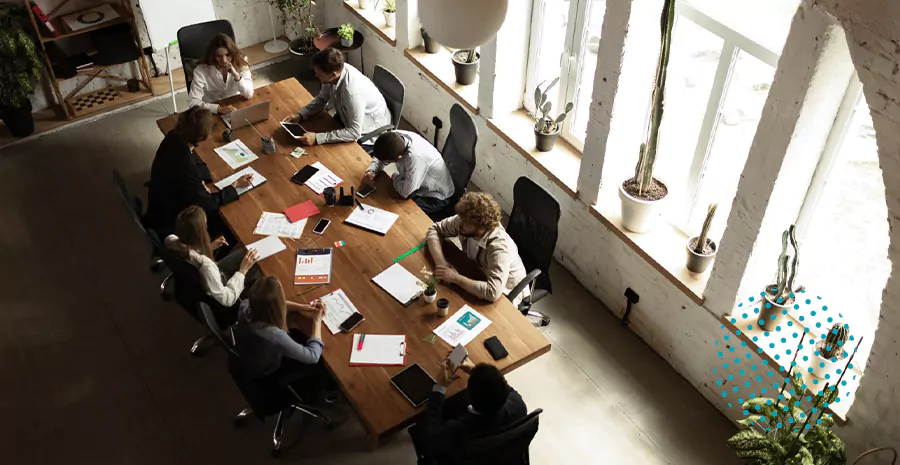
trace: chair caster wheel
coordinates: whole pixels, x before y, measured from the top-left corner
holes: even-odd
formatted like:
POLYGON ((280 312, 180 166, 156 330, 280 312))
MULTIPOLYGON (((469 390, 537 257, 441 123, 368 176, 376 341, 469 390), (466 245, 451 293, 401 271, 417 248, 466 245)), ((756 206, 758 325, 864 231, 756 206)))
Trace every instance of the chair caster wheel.
POLYGON ((270 456, 275 459, 277 459, 280 457, 281 453, 280 449, 271 449, 270 452, 270 456))

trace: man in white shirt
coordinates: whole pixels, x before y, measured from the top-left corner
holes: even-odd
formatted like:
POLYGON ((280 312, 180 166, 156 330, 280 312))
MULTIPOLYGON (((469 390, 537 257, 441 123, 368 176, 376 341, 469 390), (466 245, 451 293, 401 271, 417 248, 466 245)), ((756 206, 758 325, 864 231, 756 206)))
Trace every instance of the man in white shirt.
POLYGON ((445 209, 450 202, 455 190, 451 175, 440 154, 435 147, 417 133, 400 130, 387 132, 378 137, 374 145, 372 154, 374 158, 363 177, 363 183, 372 184, 377 174, 392 163, 396 163, 397 171, 392 177, 393 186, 399 195, 412 200, 429 216, 435 215, 445 209))
POLYGON ((322 84, 320 92, 307 106, 300 110, 298 114, 284 120, 298 123, 332 106, 345 128, 323 133, 308 132, 300 139, 303 144, 310 145, 343 142, 355 142, 365 134, 391 124, 391 116, 383 96, 371 80, 353 66, 345 63, 343 55, 335 48, 328 48, 313 55, 312 60, 313 68, 316 76, 322 84))

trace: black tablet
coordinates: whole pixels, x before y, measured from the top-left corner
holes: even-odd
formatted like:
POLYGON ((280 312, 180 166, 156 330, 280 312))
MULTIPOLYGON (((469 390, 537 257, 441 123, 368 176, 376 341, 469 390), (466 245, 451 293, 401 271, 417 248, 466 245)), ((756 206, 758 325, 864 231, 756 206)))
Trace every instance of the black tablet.
POLYGON ((423 405, 428 399, 433 389, 435 382, 428 373, 417 364, 413 364, 391 378, 391 382, 411 404, 417 407, 423 405))
POLYGON ((290 180, 295 183, 299 184, 303 184, 315 174, 319 169, 311 165, 305 166, 292 176, 290 180))

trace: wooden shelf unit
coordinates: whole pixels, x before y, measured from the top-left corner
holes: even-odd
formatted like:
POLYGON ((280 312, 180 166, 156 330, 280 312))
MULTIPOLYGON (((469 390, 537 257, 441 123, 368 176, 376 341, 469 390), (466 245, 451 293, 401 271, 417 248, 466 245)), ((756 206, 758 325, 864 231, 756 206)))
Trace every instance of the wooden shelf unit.
MULTIPOLYGON (((69 0, 63 0, 45 15, 61 35, 55 37, 50 34, 45 25, 36 18, 32 8, 32 0, 23 0, 33 27, 40 40, 41 50, 48 75, 58 104, 65 119, 71 120, 88 116, 136 102, 157 95, 150 83, 150 73, 137 31, 134 14, 129 0, 115 0, 108 2, 101 2, 77 11, 62 11, 69 0), (110 66, 95 65, 92 70, 78 72, 70 78, 58 78, 55 74, 47 49, 46 44, 53 41, 62 40, 123 23, 129 23, 135 45, 141 52, 137 60, 141 87, 138 92, 132 93, 124 90, 123 97, 112 103, 102 105, 95 109, 84 111, 77 111, 71 103, 78 98, 78 94, 88 81, 77 87, 68 95, 63 95, 59 84, 70 79, 85 77, 121 80, 125 78, 104 73, 110 66), (119 17, 103 23, 76 31, 70 31, 61 17, 77 12, 98 7, 107 4, 117 12, 119 17)), ((107 88, 123 92, 124 86, 109 85, 107 88)))

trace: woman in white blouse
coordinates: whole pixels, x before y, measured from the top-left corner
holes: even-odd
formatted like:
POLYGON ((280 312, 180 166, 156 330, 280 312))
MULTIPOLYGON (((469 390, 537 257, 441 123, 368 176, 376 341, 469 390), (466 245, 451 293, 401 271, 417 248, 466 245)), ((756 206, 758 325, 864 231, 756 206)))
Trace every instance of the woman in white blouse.
POLYGON ((246 253, 240 250, 234 251, 217 263, 213 258, 213 250, 227 244, 222 236, 211 242, 207 229, 207 218, 203 209, 197 206, 190 206, 178 214, 175 223, 176 235, 169 235, 165 241, 165 245, 176 253, 183 259, 197 268, 201 276, 202 284, 207 295, 224 307, 230 307, 238 303, 240 296, 244 289, 246 280, 249 287, 259 276, 259 270, 254 266, 258 258, 258 253, 254 249, 246 253))
POLYGON ((248 63, 234 42, 228 35, 218 34, 209 45, 203 62, 194 69, 188 103, 189 107, 199 106, 215 113, 226 114, 236 110, 232 105, 220 105, 213 103, 239 94, 247 100, 253 96, 254 90, 248 63))

